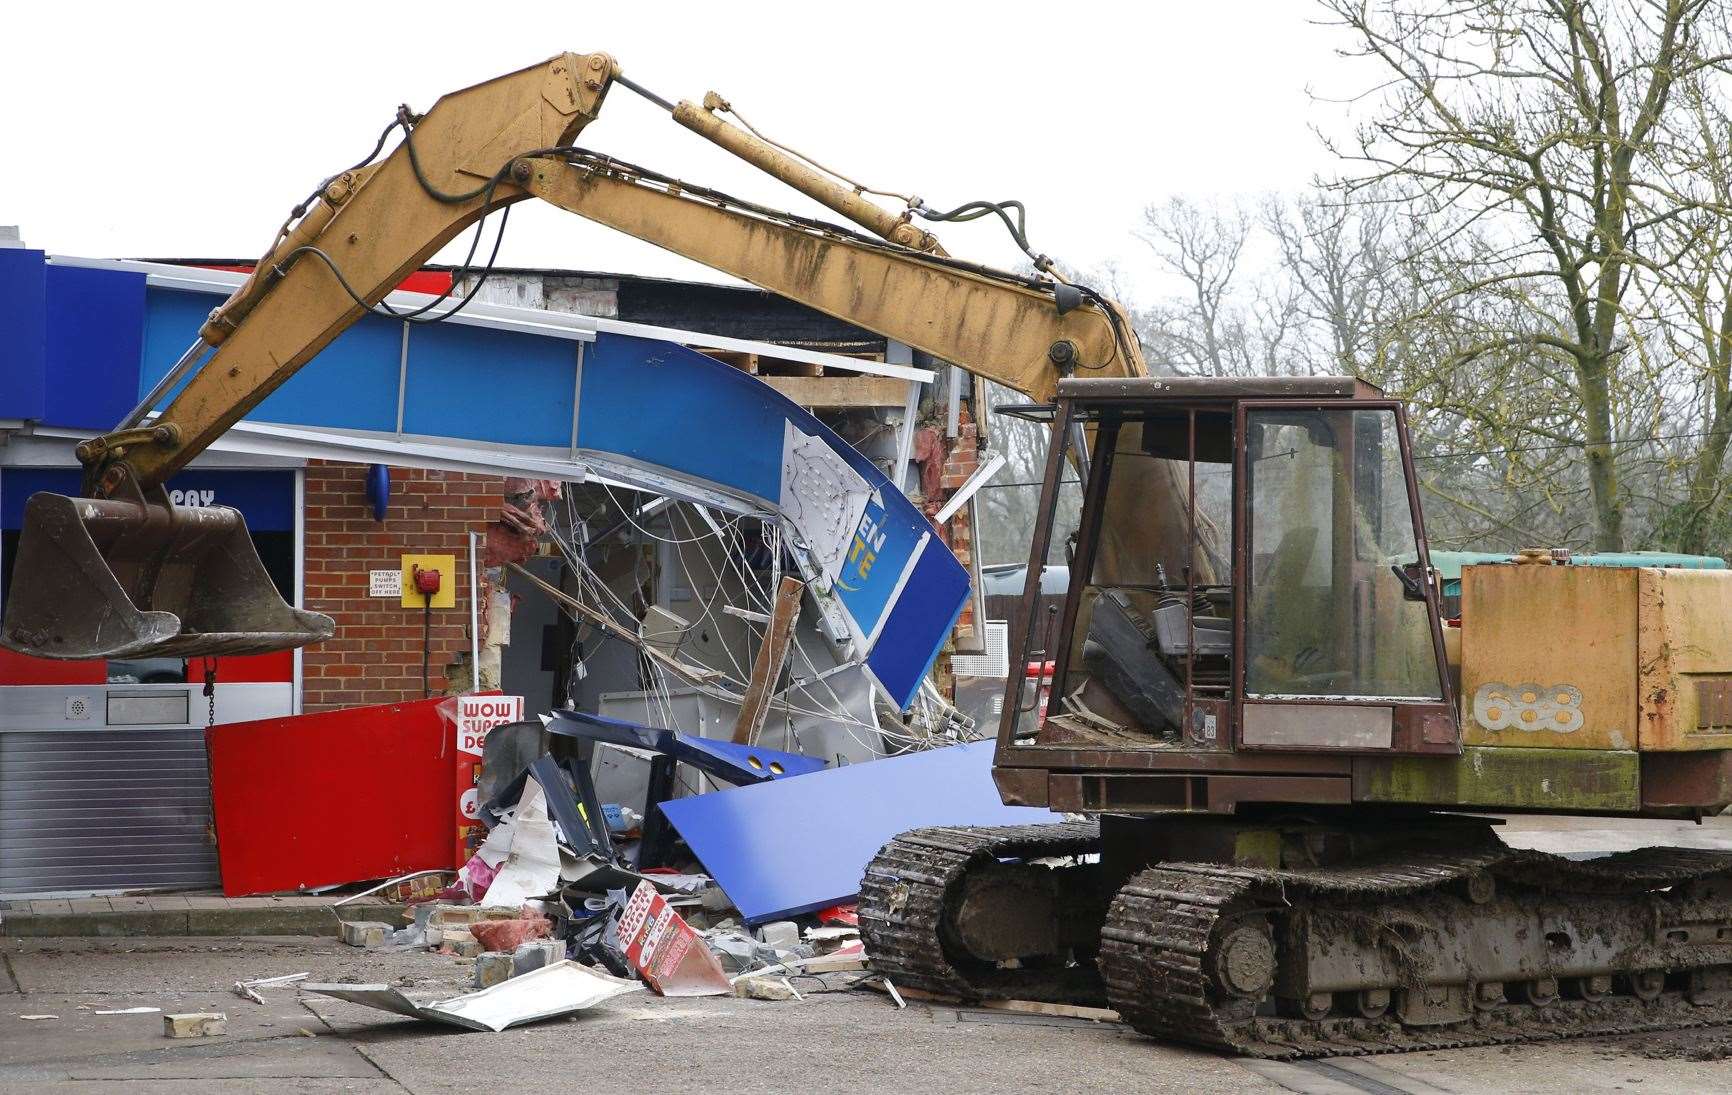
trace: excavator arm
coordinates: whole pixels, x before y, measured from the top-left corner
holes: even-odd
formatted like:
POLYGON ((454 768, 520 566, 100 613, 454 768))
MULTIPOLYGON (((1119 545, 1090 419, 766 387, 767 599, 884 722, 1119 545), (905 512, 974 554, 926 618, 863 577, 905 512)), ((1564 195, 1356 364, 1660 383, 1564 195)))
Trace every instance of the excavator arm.
POLYGON ((415 269, 480 217, 528 197, 540 199, 920 350, 1041 400, 1050 398, 1060 373, 1079 366, 1106 375, 1140 375, 1146 371, 1110 302, 1085 299, 1061 283, 1000 272, 950 259, 931 235, 689 101, 673 107, 675 119, 884 237, 876 238, 741 202, 575 148, 573 141, 597 115, 617 75, 617 64, 605 54, 568 55, 447 95, 407 128, 405 140, 381 162, 334 177, 243 285, 203 326, 201 341, 216 350, 148 429, 93 439, 79 456, 101 470, 90 485, 98 495, 113 495, 127 477, 146 490, 167 479, 264 399, 415 269))
POLYGON ((387 156, 331 177, 287 222, 250 278, 205 322, 197 342, 116 430, 80 445, 87 499, 44 495, 32 500, 1 643, 34 655, 64 658, 258 652, 314 642, 330 635, 330 620, 283 605, 256 564, 234 563, 245 531, 234 511, 170 508, 161 486, 453 238, 485 215, 533 196, 1045 400, 1062 374, 1079 368, 1100 375, 1142 375, 1146 370, 1116 304, 1052 278, 1020 276, 952 259, 929 233, 759 137, 716 116, 719 99, 671 104, 645 92, 684 125, 860 225, 866 233, 758 206, 579 149, 574 143, 617 82, 638 91, 606 53, 569 54, 444 96, 424 115, 398 114, 404 139, 387 156), (152 421, 149 415, 171 390, 174 397, 152 421), (243 570, 217 582, 217 567, 243 570))

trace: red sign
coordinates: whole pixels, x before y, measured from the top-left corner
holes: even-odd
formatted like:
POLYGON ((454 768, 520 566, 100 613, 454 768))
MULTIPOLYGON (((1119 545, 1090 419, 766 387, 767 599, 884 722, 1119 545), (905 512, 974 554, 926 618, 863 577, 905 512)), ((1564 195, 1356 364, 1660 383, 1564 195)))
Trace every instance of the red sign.
POLYGON ((453 725, 455 753, 455 792, 456 796, 455 865, 465 864, 485 835, 485 827, 479 820, 480 807, 478 785, 486 735, 494 727, 522 720, 523 697, 492 694, 463 695, 441 703, 440 711, 453 725))
POLYGON ((639 884, 623 911, 618 929, 619 938, 625 944, 627 957, 644 981, 660 995, 675 997, 730 994, 732 989, 729 979, 704 942, 655 889, 648 881, 639 884))

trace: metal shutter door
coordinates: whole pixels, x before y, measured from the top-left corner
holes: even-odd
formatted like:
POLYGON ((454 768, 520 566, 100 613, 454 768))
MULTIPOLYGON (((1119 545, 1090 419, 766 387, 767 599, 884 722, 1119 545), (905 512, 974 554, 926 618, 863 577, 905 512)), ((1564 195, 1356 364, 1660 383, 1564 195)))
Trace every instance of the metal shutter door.
POLYGON ((217 857, 207 834, 211 813, 205 749, 202 729, 136 729, 0 733, 0 894, 11 895, 165 887, 212 886, 219 881, 217 857))

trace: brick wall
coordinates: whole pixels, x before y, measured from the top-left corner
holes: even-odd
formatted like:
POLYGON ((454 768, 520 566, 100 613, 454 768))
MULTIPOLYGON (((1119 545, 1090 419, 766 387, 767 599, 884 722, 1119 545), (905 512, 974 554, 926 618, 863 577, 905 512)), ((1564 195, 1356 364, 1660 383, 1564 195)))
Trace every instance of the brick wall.
POLYGON ((433 610, 429 664, 430 686, 435 695, 445 692, 444 670, 455 654, 468 650, 468 531, 482 532, 498 517, 503 493, 503 478, 415 469, 391 469, 391 500, 386 520, 375 521, 365 496, 366 466, 314 461, 306 468, 304 607, 331 615, 337 623, 333 639, 303 651, 303 704, 306 711, 419 698, 422 694, 422 611, 402 607, 398 599, 368 597, 369 570, 399 568, 402 554, 453 554, 457 573, 442 576, 456 590, 456 607, 433 610))
MULTIPOLYGON (((978 466, 979 445, 978 430, 966 408, 959 416, 958 436, 945 443, 937 489, 924 498, 923 507, 929 517, 942 507, 943 503, 973 475, 978 466)), ((973 547, 973 530, 969 521, 969 509, 964 505, 945 526, 938 527, 939 534, 965 568, 971 567, 973 547)), ((954 643, 954 639, 946 644, 934 666, 933 675, 940 694, 954 699, 956 692, 950 660, 954 643)), ((976 625, 972 597, 964 605, 955 627, 956 632, 970 632, 976 625)))
MULTIPOLYGON (((979 443, 976 426, 965 409, 959 418, 958 437, 951 442, 945 458, 941 480, 941 498, 945 499, 965 484, 978 468, 979 443)), ((973 547, 973 531, 970 525, 968 507, 964 506, 954 515, 946 528, 940 530, 945 540, 964 567, 971 567, 973 547)), ((959 630, 971 629, 975 625, 972 598, 964 607, 956 625, 959 630)), ((941 506, 930 503, 933 513, 941 506)))

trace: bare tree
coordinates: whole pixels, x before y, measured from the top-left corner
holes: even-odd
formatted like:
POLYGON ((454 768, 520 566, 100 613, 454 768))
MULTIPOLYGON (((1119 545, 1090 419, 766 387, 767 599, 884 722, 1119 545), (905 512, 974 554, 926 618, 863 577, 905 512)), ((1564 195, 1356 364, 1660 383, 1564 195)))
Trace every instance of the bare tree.
POLYGON ((1284 280, 1247 276, 1241 269, 1245 249, 1257 226, 1254 218, 1238 204, 1198 203, 1176 196, 1164 204, 1148 206, 1138 235, 1183 289, 1140 312, 1139 327, 1154 367, 1186 375, 1227 376, 1293 372, 1286 346, 1296 319, 1291 291, 1284 280))
POLYGON ((1634 302, 1644 298, 1636 283, 1675 260, 1659 244, 1670 224, 1703 207, 1698 197, 1674 184, 1679 165, 1665 136, 1679 112, 1674 89, 1724 68, 1725 8, 1721 0, 1647 0, 1643 3, 1541 0, 1320 0, 1356 41, 1351 53, 1376 60, 1389 79, 1374 96, 1375 115, 1343 155, 1363 170, 1340 188, 1346 198, 1397 193, 1442 216, 1432 227, 1435 245, 1447 248, 1468 232, 1474 243, 1421 315, 1398 327, 1412 328, 1426 318, 1451 318, 1469 297, 1490 298, 1493 308, 1467 311, 1501 319, 1456 347, 1438 370, 1445 374, 1487 358, 1512 357, 1528 363, 1527 376, 1569 398, 1555 401, 1568 415, 1529 422, 1525 432, 1579 446, 1593 512, 1593 545, 1605 551, 1624 547, 1626 502, 1619 483, 1619 411, 1627 407, 1634 302))
POLYGON ((1308 193, 1292 201, 1272 196, 1263 202, 1258 222, 1275 244, 1281 278, 1291 289, 1293 320, 1302 333, 1292 349, 1312 373, 1369 371, 1375 356, 1378 324, 1387 316, 1402 314, 1412 303, 1402 291, 1407 282, 1400 274, 1395 208, 1392 204, 1369 201, 1348 205, 1330 200, 1321 193, 1308 193))
POLYGON ((1670 142, 1675 158, 1688 163, 1691 170, 1676 175, 1676 186, 1688 189, 1691 206, 1655 226, 1658 245, 1672 260, 1656 268, 1650 294, 1654 350, 1679 366, 1675 388, 1668 385, 1668 422, 1697 427, 1693 435, 1670 439, 1687 443, 1666 446, 1662 452, 1687 471, 1683 501, 1668 507, 1661 529, 1681 552, 1702 553, 1709 549, 1711 537, 1725 538, 1727 517, 1726 455, 1732 438, 1732 216, 1732 117, 1700 72, 1677 83, 1682 115, 1666 127, 1661 139, 1670 142))

